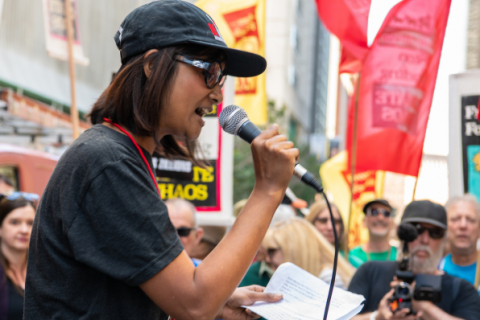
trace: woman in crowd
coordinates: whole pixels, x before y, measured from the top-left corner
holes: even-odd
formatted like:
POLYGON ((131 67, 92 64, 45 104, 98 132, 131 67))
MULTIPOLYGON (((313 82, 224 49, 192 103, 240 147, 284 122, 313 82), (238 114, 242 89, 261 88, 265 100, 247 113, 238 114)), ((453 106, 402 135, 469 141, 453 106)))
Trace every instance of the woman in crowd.
POLYGON ((152 154, 161 147, 165 155, 185 158, 201 166, 196 158, 195 143, 205 123, 203 117, 223 100, 222 88, 226 76, 251 77, 261 74, 266 68, 266 60, 259 55, 228 48, 210 16, 190 2, 178 0, 159 0, 138 7, 125 18, 115 37, 122 64, 116 76, 94 105, 90 115, 93 126, 76 139, 59 161, 43 194, 33 226, 25 294, 25 319, 169 319, 249 319, 253 316, 240 306, 260 300, 277 301, 282 297, 271 294, 236 289, 247 270, 263 238, 274 213, 281 201, 292 175, 299 152, 274 125, 260 134, 251 144, 256 182, 251 195, 229 232, 196 269, 185 252, 171 223, 153 171, 152 154))
MULTIPOLYGON (((323 199, 317 201, 310 207, 310 211, 305 219, 309 222, 315 226, 315 227, 327 240, 333 247, 335 244, 335 239, 329 211, 326 203, 323 199)), ((345 238, 344 229, 344 223, 336 204, 330 203, 335 224, 337 235, 339 239, 339 246, 340 252, 344 257, 343 247, 345 238)))
MULTIPOLYGON (((251 268, 240 285, 260 284, 265 285, 271 277, 278 266, 285 262, 290 262, 294 264, 325 281, 330 284, 334 255, 334 249, 324 237, 309 223, 303 219, 299 218, 294 218, 280 222, 268 230, 261 245, 267 249, 267 256, 263 266, 254 264, 251 268), (260 275, 261 283, 257 283, 247 282, 254 277, 248 276, 253 272, 263 273, 260 275)), ((339 255, 338 261, 337 276, 335 282, 335 286, 346 289, 355 270, 339 255)))
POLYGON ((35 215, 35 210, 33 202, 37 200, 38 196, 34 194, 30 194, 15 192, 8 196, 4 195, 0 195, 0 299, 0 319, 17 320, 23 319, 23 308, 25 284, 27 264, 27 258, 30 236, 35 215))
MULTIPOLYGON (((267 250, 267 256, 266 261, 274 272, 279 265, 285 262, 291 262, 310 273, 319 277, 326 282, 330 284, 334 255, 334 249, 324 237, 304 219, 299 218, 295 218, 290 220, 276 224, 274 227, 269 229, 262 243, 267 250)), ((339 255, 338 260, 337 276, 335 282, 335 286, 346 289, 355 270, 339 255)))

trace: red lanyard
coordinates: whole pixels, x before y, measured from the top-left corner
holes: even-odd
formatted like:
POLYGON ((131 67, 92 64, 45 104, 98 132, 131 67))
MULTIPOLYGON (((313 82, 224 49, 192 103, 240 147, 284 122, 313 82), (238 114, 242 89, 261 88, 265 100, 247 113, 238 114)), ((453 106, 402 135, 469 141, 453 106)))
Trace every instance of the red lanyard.
POLYGON ((113 125, 123 132, 123 133, 127 135, 136 147, 143 160, 147 167, 150 175, 156 187, 160 197, 161 198, 160 190, 159 190, 157 182, 155 177, 148 162, 145 157, 141 149, 133 137, 125 130, 119 125, 115 123, 113 123, 110 119, 104 118, 103 120, 113 125))

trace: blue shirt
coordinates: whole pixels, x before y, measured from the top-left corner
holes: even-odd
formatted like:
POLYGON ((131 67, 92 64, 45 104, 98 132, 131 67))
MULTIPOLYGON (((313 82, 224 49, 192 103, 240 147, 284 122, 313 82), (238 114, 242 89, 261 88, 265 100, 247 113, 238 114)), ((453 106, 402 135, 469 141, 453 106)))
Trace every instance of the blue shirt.
POLYGON ((465 280, 469 282, 473 285, 475 281, 475 277, 477 264, 476 262, 468 266, 460 266, 455 264, 452 260, 452 255, 448 254, 445 258, 442 259, 439 265, 439 269, 444 271, 452 276, 458 277, 465 280))

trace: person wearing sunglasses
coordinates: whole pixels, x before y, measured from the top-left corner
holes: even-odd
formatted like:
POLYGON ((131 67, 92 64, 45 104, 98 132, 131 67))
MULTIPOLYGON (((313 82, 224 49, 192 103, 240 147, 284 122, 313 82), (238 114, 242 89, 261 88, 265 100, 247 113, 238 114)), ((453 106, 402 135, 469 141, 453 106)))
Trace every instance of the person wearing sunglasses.
POLYGON ((369 239, 365 244, 353 248, 349 253, 348 257, 351 264, 356 268, 360 267, 364 263, 368 261, 395 261, 397 254, 397 248, 389 244, 390 232, 395 226, 393 219, 394 217, 394 210, 387 200, 383 199, 376 199, 365 204, 363 211, 365 215, 363 223, 364 223, 364 227, 368 229, 369 239))
POLYGON ((274 125, 262 132, 251 144, 256 181, 249 200, 226 236, 196 269, 183 247, 176 230, 170 221, 165 203, 161 199, 158 183, 152 169, 152 154, 157 151, 168 157, 179 157, 191 160, 195 165, 204 166, 195 147, 205 122, 203 117, 223 101, 222 85, 226 76, 253 77, 265 72, 267 62, 261 56, 227 47, 215 23, 208 14, 188 1, 174 0, 161 0, 148 3, 133 10, 123 21, 114 38, 120 52, 121 66, 112 81, 94 104, 89 117, 93 126, 72 143, 59 160, 42 197, 34 224, 28 263, 24 319, 169 319, 250 319, 257 317, 240 306, 260 300, 279 301, 281 296, 261 292, 263 288, 236 289, 252 260, 268 228, 269 223, 284 194, 292 175, 299 152, 274 125))
POLYGON ((422 274, 441 276, 441 288, 442 296, 440 302, 422 301, 412 300, 412 307, 418 313, 414 315, 407 315, 408 309, 404 309, 392 314, 388 300, 393 294, 393 287, 399 283, 394 277, 399 265, 399 261, 373 261, 363 264, 357 271, 350 283, 348 290, 358 294, 362 294, 365 298, 364 307, 359 315, 355 316, 352 320, 385 320, 389 319, 393 320, 402 319, 410 320, 423 319, 446 320, 473 320, 480 319, 480 297, 474 287, 465 280, 449 275, 438 269, 438 265, 443 253, 443 249, 446 243, 447 217, 446 210, 442 205, 434 203, 428 200, 412 201, 406 206, 401 220, 402 224, 409 223, 417 229, 418 237, 413 241, 408 243, 411 269, 415 275, 422 274))
POLYGON ((195 266, 199 266, 200 260, 193 258, 196 249, 199 245, 204 234, 204 230, 198 226, 196 215, 196 210, 194 205, 186 200, 178 198, 175 198, 164 201, 167 207, 170 220, 175 229, 186 252, 192 260, 195 266))
MULTIPOLYGON (((304 218, 309 222, 314 225, 317 230, 325 237, 332 246, 335 246, 335 239, 329 211, 326 202, 323 200, 317 200, 310 208, 310 213, 304 218)), ((345 240, 344 225, 343 220, 337 207, 334 203, 330 203, 331 207, 337 234, 339 239, 339 251, 342 256, 344 256, 343 246, 345 240)))
POLYGON ((18 192, 14 192, 7 194, 0 194, 0 319, 19 320, 23 319, 23 311, 24 295, 28 253, 30 237, 35 214, 35 208, 34 204, 39 198, 37 194, 18 192))

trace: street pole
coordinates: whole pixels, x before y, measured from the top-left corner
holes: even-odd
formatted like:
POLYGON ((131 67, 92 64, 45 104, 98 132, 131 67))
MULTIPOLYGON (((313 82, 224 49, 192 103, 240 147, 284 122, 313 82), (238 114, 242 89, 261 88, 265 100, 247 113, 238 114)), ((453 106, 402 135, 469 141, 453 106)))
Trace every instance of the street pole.
POLYGON ((73 132, 73 139, 75 140, 79 135, 79 118, 76 103, 75 73, 75 64, 73 50, 74 39, 73 20, 73 16, 72 9, 71 0, 65 0, 65 5, 66 21, 65 19, 68 40, 67 44, 68 50, 68 58, 70 78, 71 100, 70 112, 73 132))
POLYGON ((350 156, 351 158, 351 175, 350 192, 351 196, 350 201, 350 211, 348 219, 347 228, 347 233, 346 231, 347 238, 345 242, 344 247, 345 258, 348 262, 349 246, 349 238, 352 221, 353 209, 354 204, 353 202, 354 194, 354 190, 356 159, 357 137, 358 108, 359 97, 360 83, 361 77, 359 73, 358 75, 355 93, 354 116, 354 122, 352 142, 352 151, 350 156))

